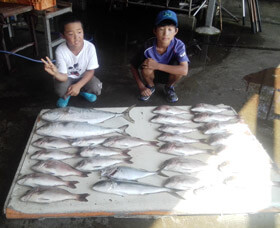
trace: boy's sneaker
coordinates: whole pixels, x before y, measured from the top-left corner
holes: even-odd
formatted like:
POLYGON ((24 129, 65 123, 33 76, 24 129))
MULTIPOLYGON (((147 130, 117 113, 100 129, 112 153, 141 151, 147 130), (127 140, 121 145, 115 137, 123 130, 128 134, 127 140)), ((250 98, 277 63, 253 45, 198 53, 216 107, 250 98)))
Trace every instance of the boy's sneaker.
POLYGON ((69 96, 65 99, 61 98, 58 99, 57 104, 57 105, 59 108, 63 108, 67 106, 71 96, 69 96))
POLYGON ((93 94, 85 92, 80 92, 80 95, 86 99, 87 101, 92 102, 96 101, 97 97, 95 94, 93 94))
POLYGON ((151 96, 155 91, 155 86, 151 86, 147 85, 145 86, 150 89, 152 94, 149 96, 144 96, 140 95, 139 99, 142 101, 145 101, 149 100, 149 99, 151 96))
POLYGON ((176 102, 178 101, 178 97, 175 92, 174 86, 170 86, 170 87, 165 86, 164 89, 165 94, 167 95, 167 101, 170 102, 176 102))

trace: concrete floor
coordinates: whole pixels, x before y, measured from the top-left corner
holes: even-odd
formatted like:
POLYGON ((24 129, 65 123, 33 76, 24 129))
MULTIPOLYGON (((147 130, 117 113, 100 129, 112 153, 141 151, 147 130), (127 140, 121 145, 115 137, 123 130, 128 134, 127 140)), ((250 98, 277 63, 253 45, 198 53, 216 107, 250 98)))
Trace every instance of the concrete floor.
MULTIPOLYGON (((279 47, 280 23, 279 13, 275 10, 280 4, 275 1, 260 1, 262 17, 262 33, 252 34, 248 17, 244 27, 225 14, 223 18, 223 29, 222 34, 214 37, 201 36, 191 31, 191 20, 179 13, 179 33, 177 37, 183 40, 187 45, 188 52, 191 62, 188 77, 184 79, 175 87, 180 99, 176 105, 193 105, 201 102, 213 104, 223 103, 232 106, 238 113, 247 101, 249 97, 243 77, 251 73, 278 66, 280 61, 279 47), (201 51, 194 44, 199 44, 201 51)), ((131 7, 127 9, 116 8, 109 13, 105 5, 91 3, 82 14, 85 21, 85 30, 87 34, 92 34, 97 51, 100 67, 95 73, 103 83, 103 91, 94 104, 90 104, 79 97, 70 99, 70 105, 82 107, 123 107, 135 104, 139 106, 152 106, 166 104, 160 85, 151 99, 144 103, 137 100, 138 92, 129 69, 129 60, 139 44, 152 35, 152 22, 156 13, 156 9, 131 7)), ((41 109, 46 108, 54 108, 57 98, 53 92, 52 78, 43 69, 43 65, 12 56, 14 71, 9 75, 0 67, 0 101, 1 105, 0 116, 0 184, 1 188, 0 203, 2 209, 35 120, 41 109)), ((123 227, 201 227, 280 227, 279 215, 275 213, 259 213, 251 215, 230 215, 163 217, 157 218, 76 218, 33 220, 7 220, 3 213, 0 218, 0 227, 97 227, 123 227)), ((273 128, 273 122, 271 118, 267 120, 258 118, 256 136, 271 156, 274 157, 273 128)), ((235 14, 240 18, 241 12, 240 3, 235 1, 227 6, 235 14)), ((41 57, 46 55, 43 34, 38 31, 37 35, 39 40, 41 57)), ((15 30, 17 36, 22 39, 15 39, 15 43, 22 41, 27 35, 26 30, 15 30)), ((30 50, 25 50, 20 53, 27 56, 32 56, 30 50)), ((219 28, 218 21, 214 25, 219 28)))

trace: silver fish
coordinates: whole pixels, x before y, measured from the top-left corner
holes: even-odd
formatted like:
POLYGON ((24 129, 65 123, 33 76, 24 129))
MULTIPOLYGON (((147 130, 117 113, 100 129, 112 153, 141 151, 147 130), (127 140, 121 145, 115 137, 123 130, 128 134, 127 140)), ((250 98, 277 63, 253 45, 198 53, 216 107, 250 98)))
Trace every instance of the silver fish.
POLYGON ((169 154, 183 156, 189 156, 199 154, 203 154, 207 153, 211 154, 213 151, 209 149, 202 149, 192 146, 188 144, 169 143, 165 143, 167 144, 163 144, 159 149, 159 152, 169 154))
POLYGON ((205 139, 205 143, 207 143, 212 146, 216 146, 222 144, 226 144, 224 143, 229 142, 230 138, 237 137, 235 136, 231 133, 227 132, 224 133, 212 134, 209 138, 205 139))
POLYGON ((215 105, 208 104, 202 103, 198 103, 200 104, 194 105, 191 109, 191 111, 196 112, 200 112, 215 113, 219 113, 225 111, 230 111, 228 110, 232 111, 232 108, 229 106, 223 104, 215 105))
POLYGON ((113 137, 109 137, 102 145, 106 147, 111 147, 123 149, 136 147, 140 146, 145 145, 157 146, 158 141, 149 141, 141 139, 141 138, 129 136, 111 136, 113 137))
POLYGON ((71 141, 71 145, 73 146, 82 147, 93 146, 98 145, 104 142, 108 137, 107 135, 98 135, 96 136, 84 137, 73 139, 71 141))
POLYGON ((163 185, 164 187, 178 190, 182 190, 197 189, 202 187, 203 186, 200 180, 200 179, 197 178, 189 175, 176 175, 169 178, 165 181, 163 185))
POLYGON ((86 122, 92 124, 100 123, 113 118, 118 117, 122 117, 128 121, 132 123, 136 122, 130 117, 129 113, 131 109, 135 107, 135 105, 133 105, 121 113, 118 113, 107 111, 98 110, 93 108, 85 108, 71 107, 59 108, 51 109, 43 113, 41 116, 42 119, 45 120, 52 122, 61 122, 59 121, 68 122, 73 122, 71 121, 80 122, 86 122))
POLYGON ((129 125, 125 125, 119 128, 108 128, 100 126, 90 124, 82 122, 55 122, 51 123, 48 123, 43 125, 36 130, 36 134, 43 135, 52 136, 64 138, 75 138, 91 136, 103 135, 105 134, 119 132, 117 133, 125 134, 125 130, 128 126, 129 125))
POLYGON ((66 186, 72 188, 76 188, 76 184, 80 182, 76 181, 66 181, 58 177, 52 175, 40 173, 33 173, 22 176, 20 179, 18 179, 17 183, 21 185, 29 186, 33 187, 42 186, 66 186))
POLYGON ((72 153, 56 150, 49 150, 44 149, 37 151, 31 155, 30 159, 41 160, 61 160, 68 159, 72 158, 79 157, 79 154, 77 153, 72 153))
POLYGON ((164 170, 177 172, 184 173, 191 173, 200 171, 206 168, 207 166, 207 164, 206 163, 202 161, 197 159, 193 159, 181 157, 176 157, 167 160, 162 163, 160 167, 160 170, 164 170))
POLYGON ((146 184, 142 184, 137 182, 127 181, 106 180, 103 180, 98 182, 93 185, 92 189, 99 192, 113 194, 124 196, 125 195, 143 195, 157 193, 166 192, 171 194, 176 197, 183 199, 185 199, 182 197, 173 191, 175 190, 167 188, 146 184))
POLYGON ((158 130, 162 132, 173 134, 183 134, 192 132, 197 131, 198 131, 198 129, 193 127, 189 127, 182 125, 175 126, 173 125, 163 125, 159 127, 158 130))
POLYGON ((74 176, 87 177, 87 173, 86 172, 82 172, 65 163, 61 161, 51 160, 47 160, 49 161, 41 161, 32 166, 31 169, 37 172, 39 172, 47 174, 51 174, 57 176, 74 176))
POLYGON ((182 135, 173 134, 167 133, 162 133, 161 135, 157 137, 158 140, 166 142, 170 142, 187 143, 198 143, 202 141, 198 139, 196 139, 182 135))
POLYGON ((169 124, 173 125, 182 124, 192 123, 193 122, 189 119, 177 116, 160 115, 157 115, 153 117, 153 118, 149 121, 153 123, 164 124, 169 124))
POLYGON ((240 132, 244 131, 245 128, 246 130, 246 126, 244 123, 237 121, 233 121, 235 122, 222 122, 210 123, 206 123, 205 125, 198 128, 203 134, 215 134, 219 133, 232 132, 236 131, 240 132))
POLYGON ((131 150, 127 149, 123 150, 116 148, 111 148, 100 146, 96 147, 85 147, 80 150, 80 155, 83 157, 88 157, 105 156, 112 156, 116 155, 125 156, 129 156, 128 153, 131 150))
POLYGON ((124 180, 138 180, 138 179, 153 175, 157 174, 165 177, 167 176, 157 171, 148 171, 144 169, 139 169, 130 167, 122 166, 118 166, 116 167, 111 167, 101 170, 101 176, 104 177, 115 179, 124 180))
POLYGON ((73 194, 66 190, 54 187, 36 187, 26 192, 20 199, 20 200, 24 202, 45 203, 50 203, 68 200, 75 200, 83 202, 87 202, 89 200, 85 199, 90 195, 86 193, 84 194, 73 194))
POLYGON ((32 143, 33 146, 46 149, 57 149, 68 148, 72 147, 72 146, 68 140, 60 138, 50 136, 47 136, 40 138, 36 140, 33 142, 32 143))
POLYGON ((213 123, 214 122, 223 122, 231 120, 237 120, 239 119, 238 115, 230 115, 216 114, 202 113, 198 113, 200 114, 195 114, 193 119, 191 119, 195 122, 213 123))
POLYGON ((153 109, 152 112, 156 114, 169 115, 173 115, 186 114, 190 114, 190 110, 187 110, 172 106, 166 105, 162 105, 160 106, 159 106, 153 109))
POLYGON ((129 164, 133 163, 129 160, 132 158, 126 158, 122 159, 106 157, 95 157, 93 158, 88 158, 84 159, 78 163, 75 167, 79 170, 84 171, 93 171, 103 169, 107 167, 111 166, 124 162, 129 164))

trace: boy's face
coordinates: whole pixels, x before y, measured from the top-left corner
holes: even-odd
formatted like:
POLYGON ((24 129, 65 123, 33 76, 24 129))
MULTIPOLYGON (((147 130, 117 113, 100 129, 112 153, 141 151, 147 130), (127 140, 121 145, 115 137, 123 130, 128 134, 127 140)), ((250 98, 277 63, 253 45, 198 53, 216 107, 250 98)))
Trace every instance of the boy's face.
POLYGON ((64 32, 63 37, 66 41, 68 46, 74 48, 78 48, 83 46, 84 34, 82 26, 83 25, 79 22, 75 22, 73 23, 69 23, 64 26, 64 32))
POLYGON ((169 44, 178 32, 178 28, 177 28, 173 25, 168 25, 164 26, 161 26, 154 29, 154 33, 157 39, 157 41, 163 44, 169 44))

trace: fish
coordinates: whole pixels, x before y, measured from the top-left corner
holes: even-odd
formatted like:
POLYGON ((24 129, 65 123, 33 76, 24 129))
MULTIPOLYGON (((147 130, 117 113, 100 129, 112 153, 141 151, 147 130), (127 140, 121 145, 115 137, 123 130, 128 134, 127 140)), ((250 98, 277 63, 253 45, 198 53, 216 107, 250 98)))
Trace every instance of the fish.
POLYGON ((53 160, 49 160, 45 161, 40 161, 38 162, 30 168, 33 170, 33 171, 42 173, 49 174, 57 176, 74 176, 87 177, 88 172, 82 172, 65 163, 61 161, 53 160))
POLYGON ((96 135, 98 136, 93 136, 77 138, 71 140, 71 145, 77 147, 82 147, 95 146, 100 144, 104 142, 108 137, 107 135, 96 135))
POLYGON ((121 159, 117 158, 103 157, 99 156, 101 157, 87 158, 86 158, 77 163, 78 164, 74 167, 77 169, 83 171, 94 171, 98 170, 124 162, 128 164, 132 164, 133 163, 129 160, 132 158, 127 158, 121 159))
POLYGON ((202 149, 192 146, 188 144, 176 143, 165 143, 160 147, 158 151, 161 153, 172 154, 172 155, 185 156, 189 156, 199 154, 214 154, 214 151, 211 149, 202 149))
POLYGON ((102 169, 100 174, 102 177, 106 177, 111 179, 128 180, 136 180, 149 176, 158 174, 158 175, 166 177, 167 176, 157 171, 148 171, 144 169, 140 169, 124 166, 118 166, 116 167, 111 167, 104 169, 102 169))
POLYGON ((202 141, 199 139, 197 139, 189 137, 182 135, 173 134, 167 133, 162 133, 161 135, 157 137, 158 140, 166 142, 170 142, 187 143, 198 143, 202 141))
POLYGON ((183 173, 191 173, 200 171, 206 168, 207 167, 207 163, 197 159, 193 159, 181 157, 176 157, 164 161, 160 166, 160 168, 159 170, 163 171, 163 170, 176 172, 183 173))
POLYGON ((200 180, 199 178, 188 175, 175 175, 166 179, 163 185, 164 187, 179 190, 183 190, 197 189, 203 187, 203 185, 200 180))
POLYGON ((130 157, 130 155, 128 155, 128 153, 130 150, 131 149, 126 149, 124 150, 116 148, 110 148, 102 146, 97 146, 99 147, 85 147, 80 150, 80 156, 84 157, 88 157, 105 156, 113 156, 115 155, 126 156, 130 157))
POLYGON ((157 115, 153 117, 150 120, 150 122, 154 123, 163 124, 175 125, 182 124, 186 124, 191 123, 193 122, 189 119, 177 116, 161 115, 157 115))
POLYGON ((242 133, 241 135, 235 135, 229 132, 224 132, 226 133, 211 134, 209 138, 205 139, 205 143, 206 143, 212 146, 225 145, 225 144, 238 143, 238 140, 240 143, 240 137, 242 137, 242 133))
POLYGON ((76 184, 80 182, 76 181, 66 181, 58 177, 52 175, 41 173, 32 173, 23 176, 17 180, 17 182, 19 185, 23 185, 32 187, 43 186, 64 186, 72 188, 76 188, 76 184))
POLYGON ((132 123, 136 122, 131 118, 129 114, 131 110, 131 109, 135 107, 135 105, 133 105, 121 113, 119 113, 107 111, 98 110, 93 108, 83 108, 75 107, 67 106, 69 107, 51 109, 43 113, 41 116, 42 119, 47 121, 54 122, 73 122, 71 121, 80 122, 86 122, 90 124, 94 124, 101 123, 107 120, 117 117, 122 117, 128 121, 132 123))
POLYGON ((117 132, 121 134, 126 134, 125 132, 126 128, 130 125, 125 125, 118 128, 109 128, 96 125, 89 124, 84 122, 51 122, 53 123, 48 123, 43 125, 36 130, 36 134, 42 135, 58 137, 67 139, 68 138, 75 138, 93 136, 102 135, 110 133, 114 133, 117 132))
POLYGON ((235 132, 235 131, 239 132, 243 132, 246 130, 247 130, 246 124, 245 124, 242 122, 236 121, 232 121, 234 122, 222 122, 210 123, 206 123, 205 125, 198 127, 199 131, 200 131, 204 134, 208 135, 209 134, 215 134, 229 132, 235 132))
POLYGON ((146 145, 157 146, 158 142, 156 141, 149 141, 141 139, 141 138, 129 136, 114 136, 110 137, 101 144, 106 147, 111 147, 123 149, 136 147, 146 145))
POLYGON ((54 187, 36 187, 32 189, 27 191, 23 196, 21 196, 20 200, 24 202, 45 203, 51 203, 63 201, 68 200, 75 200, 83 202, 89 201, 85 198, 89 196, 90 195, 86 193, 84 194, 77 194, 71 193, 67 190, 54 187))
POLYGON ((214 122, 225 122, 231 120, 238 120, 239 118, 239 116, 237 115, 230 115, 216 114, 202 113, 198 113, 200 114, 195 114, 193 119, 191 119, 195 122, 213 123, 214 122))
POLYGON ((158 129, 161 133, 162 132, 173 134, 182 134, 198 131, 198 128, 185 126, 183 125, 177 125, 179 126, 171 125, 163 125, 158 128, 158 129))
POLYGON ((232 108, 229 106, 223 104, 215 105, 208 104, 204 103, 200 103, 193 106, 192 106, 190 110, 193 112, 210 113, 219 113, 225 111, 232 111, 232 108))
POLYGON ((56 150, 49 150, 43 149, 38 151, 37 151, 32 154, 30 158, 36 160, 61 160, 73 158, 79 157, 79 154, 77 153, 72 153, 56 150))
POLYGON ((152 113, 166 115, 175 115, 186 114, 190 114, 190 110, 187 110, 172 106, 166 105, 160 105, 162 106, 155 107, 152 111, 152 113))
POLYGON ((128 108, 124 111, 122 113, 118 113, 114 112, 98 110, 93 108, 83 108, 73 107, 69 106, 64 108, 59 108, 51 109, 43 113, 41 116, 42 119, 47 121, 54 122, 74 122, 72 121, 79 122, 86 122, 90 124, 94 124, 101 123, 107 120, 117 117, 122 117, 128 121, 132 123, 136 122, 130 117, 129 113, 131 109, 135 107, 135 105, 132 105, 132 106, 128 108))
POLYGON ((103 180, 96 182, 92 187, 93 190, 104 193, 114 194, 122 196, 127 195, 142 195, 158 193, 166 192, 178 198, 186 200, 183 197, 178 194, 173 190, 168 188, 160 187, 148 184, 138 183, 140 182, 127 181, 107 180, 103 180))
POLYGON ((69 141, 65 139, 50 136, 46 136, 41 138, 40 138, 32 142, 32 146, 47 149, 56 149, 69 148, 73 147, 69 141))

